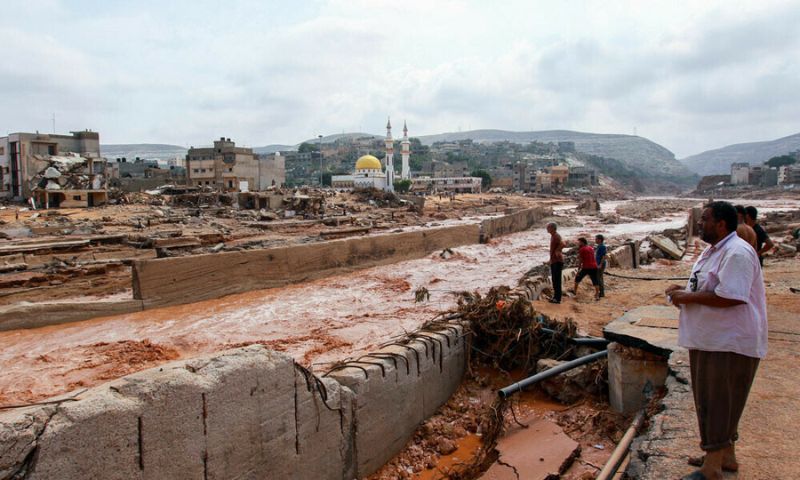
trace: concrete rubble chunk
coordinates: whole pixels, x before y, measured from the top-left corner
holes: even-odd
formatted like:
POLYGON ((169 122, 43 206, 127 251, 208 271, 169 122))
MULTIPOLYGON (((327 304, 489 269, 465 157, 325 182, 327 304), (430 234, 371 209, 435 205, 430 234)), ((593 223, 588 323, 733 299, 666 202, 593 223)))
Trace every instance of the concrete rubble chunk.
MULTIPOLYGON (((600 393, 604 386, 602 381, 603 371, 606 367, 606 361, 599 361, 578 367, 540 382, 543 389, 552 397, 566 404, 571 404, 585 397, 587 393, 592 394, 600 393)), ((537 373, 553 368, 566 362, 550 359, 539 359, 537 363, 537 373)))
POLYGON ((677 260, 681 259, 685 251, 679 247, 673 240, 661 235, 650 235, 650 241, 660 250, 666 254, 671 258, 677 260))
POLYGON ((6 411, 0 417, 0 478, 5 479, 11 478, 27 469, 31 453, 39 444, 39 439, 53 414, 55 410, 55 406, 44 406, 6 411))
POLYGON ((53 167, 49 167, 45 170, 44 175, 44 177, 50 179, 54 179, 60 177, 62 174, 59 170, 53 167))
POLYGON ((500 461, 496 463, 480 478, 484 480, 515 480, 519 479, 536 480, 551 478, 565 472, 580 453, 581 449, 579 444, 566 435, 558 425, 546 419, 534 419, 529 417, 520 421, 528 426, 527 430, 516 426, 500 439, 497 446, 500 461))

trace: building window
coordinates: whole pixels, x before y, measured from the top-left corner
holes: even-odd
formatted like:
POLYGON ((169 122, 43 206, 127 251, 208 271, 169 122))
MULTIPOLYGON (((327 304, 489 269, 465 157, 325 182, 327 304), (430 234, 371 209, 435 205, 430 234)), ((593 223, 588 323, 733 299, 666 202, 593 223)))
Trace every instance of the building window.
POLYGON ((81 196, 79 195, 74 195, 72 200, 79 201, 81 200, 81 196))

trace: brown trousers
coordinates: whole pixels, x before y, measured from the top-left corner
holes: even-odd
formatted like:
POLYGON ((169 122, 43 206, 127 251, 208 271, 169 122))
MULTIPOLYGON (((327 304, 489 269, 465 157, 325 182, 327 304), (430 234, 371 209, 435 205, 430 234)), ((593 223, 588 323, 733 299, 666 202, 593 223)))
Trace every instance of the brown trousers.
POLYGON ((712 451, 730 447, 738 438, 738 424, 759 364, 759 359, 746 356, 731 352, 714 352, 698 350, 690 350, 690 366, 692 387, 701 438, 701 448, 705 451, 712 451))

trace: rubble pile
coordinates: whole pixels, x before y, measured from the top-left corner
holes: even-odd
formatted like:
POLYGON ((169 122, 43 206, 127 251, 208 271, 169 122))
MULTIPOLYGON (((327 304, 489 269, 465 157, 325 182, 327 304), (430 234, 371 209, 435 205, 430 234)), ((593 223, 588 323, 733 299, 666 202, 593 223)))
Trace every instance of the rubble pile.
POLYGON ((76 190, 103 189, 105 185, 104 175, 101 173, 96 175, 89 171, 89 160, 76 154, 57 156, 37 155, 33 156, 39 169, 38 173, 31 178, 30 183, 31 190, 60 190, 69 189, 76 190))

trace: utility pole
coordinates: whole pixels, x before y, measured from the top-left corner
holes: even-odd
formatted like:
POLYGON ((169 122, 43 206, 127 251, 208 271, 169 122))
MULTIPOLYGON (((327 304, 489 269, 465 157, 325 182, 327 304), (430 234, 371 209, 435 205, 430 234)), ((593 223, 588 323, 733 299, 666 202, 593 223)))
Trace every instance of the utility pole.
POLYGON ((52 116, 52 124, 53 134, 57 133, 56 132, 56 122, 55 113, 53 113, 52 116))

